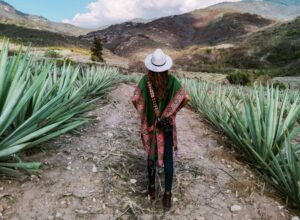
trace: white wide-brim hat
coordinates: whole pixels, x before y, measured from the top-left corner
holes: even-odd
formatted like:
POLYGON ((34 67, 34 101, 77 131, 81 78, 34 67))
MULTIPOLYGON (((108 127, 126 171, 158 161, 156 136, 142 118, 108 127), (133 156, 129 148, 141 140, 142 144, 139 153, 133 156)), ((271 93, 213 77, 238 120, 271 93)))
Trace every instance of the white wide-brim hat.
POLYGON ((173 63, 172 58, 167 55, 160 49, 156 49, 154 53, 148 55, 145 60, 145 64, 146 68, 154 72, 163 72, 168 70, 172 67, 173 63))

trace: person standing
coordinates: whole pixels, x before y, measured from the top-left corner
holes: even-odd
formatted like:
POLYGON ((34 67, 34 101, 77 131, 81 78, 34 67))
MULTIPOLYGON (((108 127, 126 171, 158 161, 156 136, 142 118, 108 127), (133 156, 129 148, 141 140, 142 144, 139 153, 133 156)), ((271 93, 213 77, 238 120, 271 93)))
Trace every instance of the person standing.
POLYGON ((164 167, 165 177, 165 190, 163 198, 163 205, 165 209, 170 209, 172 204, 172 187, 174 167, 173 166, 173 155, 177 148, 177 136, 175 118, 178 111, 188 103, 189 99, 188 95, 181 84, 173 75, 169 74, 169 70, 173 64, 173 60, 160 49, 156 49, 154 53, 148 55, 145 60, 145 65, 148 70, 148 73, 144 75, 135 88, 132 101, 140 116, 141 122, 141 136, 142 142, 147 154, 147 166, 149 182, 148 190, 151 200, 155 200, 155 182, 156 168, 157 166, 164 167))

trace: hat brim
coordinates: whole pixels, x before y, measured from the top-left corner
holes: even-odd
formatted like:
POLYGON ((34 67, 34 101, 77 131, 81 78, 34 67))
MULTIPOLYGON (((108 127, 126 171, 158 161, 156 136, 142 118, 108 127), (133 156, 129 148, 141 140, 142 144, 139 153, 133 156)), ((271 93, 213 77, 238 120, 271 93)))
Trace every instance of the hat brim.
POLYGON ((144 62, 147 69, 152 71, 155 72, 163 72, 168 70, 172 67, 173 63, 172 59, 170 58, 172 57, 166 56, 166 63, 164 65, 160 66, 155 66, 157 65, 152 64, 151 60, 152 58, 152 54, 151 54, 146 57, 145 62, 144 62))

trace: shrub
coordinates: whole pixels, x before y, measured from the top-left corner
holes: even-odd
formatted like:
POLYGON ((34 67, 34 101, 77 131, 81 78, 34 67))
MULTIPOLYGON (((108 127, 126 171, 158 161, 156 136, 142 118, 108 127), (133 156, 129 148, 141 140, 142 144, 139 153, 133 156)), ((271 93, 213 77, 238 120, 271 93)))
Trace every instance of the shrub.
POLYGON ((67 65, 69 65, 69 64, 73 66, 77 65, 77 63, 75 61, 68 57, 67 57, 63 59, 57 59, 56 62, 57 67, 61 67, 65 64, 64 63, 67 65))
POLYGON ((57 51, 53 50, 47 50, 44 54, 45 57, 54 58, 60 58, 61 56, 57 51))
POLYGON ((278 81, 277 81, 273 83, 273 87, 276 88, 278 88, 280 90, 284 90, 288 88, 287 85, 282 82, 278 81))
POLYGON ((245 85, 249 84, 251 81, 251 76, 248 72, 242 71, 234 71, 236 72, 231 73, 226 77, 228 81, 232 84, 245 85))

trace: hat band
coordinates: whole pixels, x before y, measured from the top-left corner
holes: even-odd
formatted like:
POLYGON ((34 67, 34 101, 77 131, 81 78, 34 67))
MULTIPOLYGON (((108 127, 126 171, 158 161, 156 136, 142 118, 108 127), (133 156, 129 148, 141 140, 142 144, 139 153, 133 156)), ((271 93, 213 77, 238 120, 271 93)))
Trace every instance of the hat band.
POLYGON ((167 59, 163 64, 159 65, 158 65, 154 63, 153 63, 153 59, 151 59, 151 64, 152 64, 155 66, 160 67, 165 65, 167 61, 167 59))

